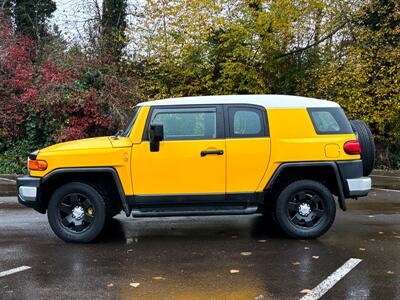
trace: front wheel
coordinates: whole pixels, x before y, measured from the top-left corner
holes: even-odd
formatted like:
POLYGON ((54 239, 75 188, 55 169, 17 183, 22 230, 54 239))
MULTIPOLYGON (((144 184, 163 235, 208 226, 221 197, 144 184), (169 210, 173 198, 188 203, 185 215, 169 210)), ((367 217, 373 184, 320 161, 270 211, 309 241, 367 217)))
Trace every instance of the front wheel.
POLYGON ((277 221, 284 233, 293 238, 301 239, 316 238, 324 234, 331 226, 335 218, 336 212, 336 206, 332 194, 324 185, 319 182, 311 180, 299 180, 290 184, 282 190, 278 197, 275 212, 277 221))
POLYGON ((54 192, 49 202, 48 209, 48 218, 51 228, 58 237, 67 242, 89 242, 95 239, 100 233, 104 227, 106 219, 106 206, 103 197, 90 185, 79 182, 71 182, 60 187, 54 192))

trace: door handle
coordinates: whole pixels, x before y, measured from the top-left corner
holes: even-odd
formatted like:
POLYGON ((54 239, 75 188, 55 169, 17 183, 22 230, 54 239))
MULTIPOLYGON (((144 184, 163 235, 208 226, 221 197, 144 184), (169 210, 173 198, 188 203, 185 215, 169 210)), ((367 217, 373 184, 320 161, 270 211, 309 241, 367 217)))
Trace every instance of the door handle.
POLYGON ((202 157, 203 157, 207 155, 223 155, 224 153, 224 151, 222 150, 204 150, 200 152, 201 156, 202 157))

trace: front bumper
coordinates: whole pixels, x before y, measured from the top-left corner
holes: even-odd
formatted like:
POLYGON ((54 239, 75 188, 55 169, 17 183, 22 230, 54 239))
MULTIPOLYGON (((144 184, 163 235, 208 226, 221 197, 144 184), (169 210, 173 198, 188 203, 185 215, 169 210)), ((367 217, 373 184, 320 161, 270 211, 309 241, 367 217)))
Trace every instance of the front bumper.
POLYGON ((45 208, 41 200, 41 192, 40 190, 41 178, 32 177, 28 176, 21 176, 17 178, 17 188, 18 202, 30 208, 32 208, 41 213, 45 213, 45 208))

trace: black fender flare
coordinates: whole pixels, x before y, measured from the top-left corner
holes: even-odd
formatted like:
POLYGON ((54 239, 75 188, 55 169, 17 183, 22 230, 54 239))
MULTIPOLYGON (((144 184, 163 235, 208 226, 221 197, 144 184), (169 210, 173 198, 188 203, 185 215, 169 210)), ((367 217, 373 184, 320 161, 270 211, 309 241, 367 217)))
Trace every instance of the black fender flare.
POLYGON ((117 172, 114 168, 110 167, 83 167, 85 168, 77 167, 72 167, 70 168, 59 168, 52 171, 45 175, 42 179, 42 184, 43 184, 54 176, 67 173, 107 173, 111 174, 114 180, 117 190, 119 196, 122 204, 123 209, 127 217, 130 216, 131 210, 129 207, 127 199, 123 190, 122 185, 117 172))
POLYGON ((266 191, 272 189, 282 171, 289 168, 308 167, 331 167, 335 175, 338 192, 338 200, 340 208, 344 211, 348 210, 347 209, 345 201, 343 182, 337 165, 334 161, 330 161, 318 162, 294 162, 282 163, 276 170, 271 178, 268 182, 264 189, 266 191))

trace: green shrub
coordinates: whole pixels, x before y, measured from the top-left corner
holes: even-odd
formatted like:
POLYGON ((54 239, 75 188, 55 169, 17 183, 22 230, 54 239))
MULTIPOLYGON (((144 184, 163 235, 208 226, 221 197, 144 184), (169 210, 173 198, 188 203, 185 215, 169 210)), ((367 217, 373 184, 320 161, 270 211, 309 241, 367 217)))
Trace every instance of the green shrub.
POLYGON ((27 169, 27 158, 30 153, 38 148, 38 146, 28 141, 25 140, 16 142, 11 148, 0 154, 0 174, 21 174, 26 173, 27 169))
POLYGON ((389 155, 390 167, 392 169, 400 169, 400 147, 393 147, 390 151, 389 155))

